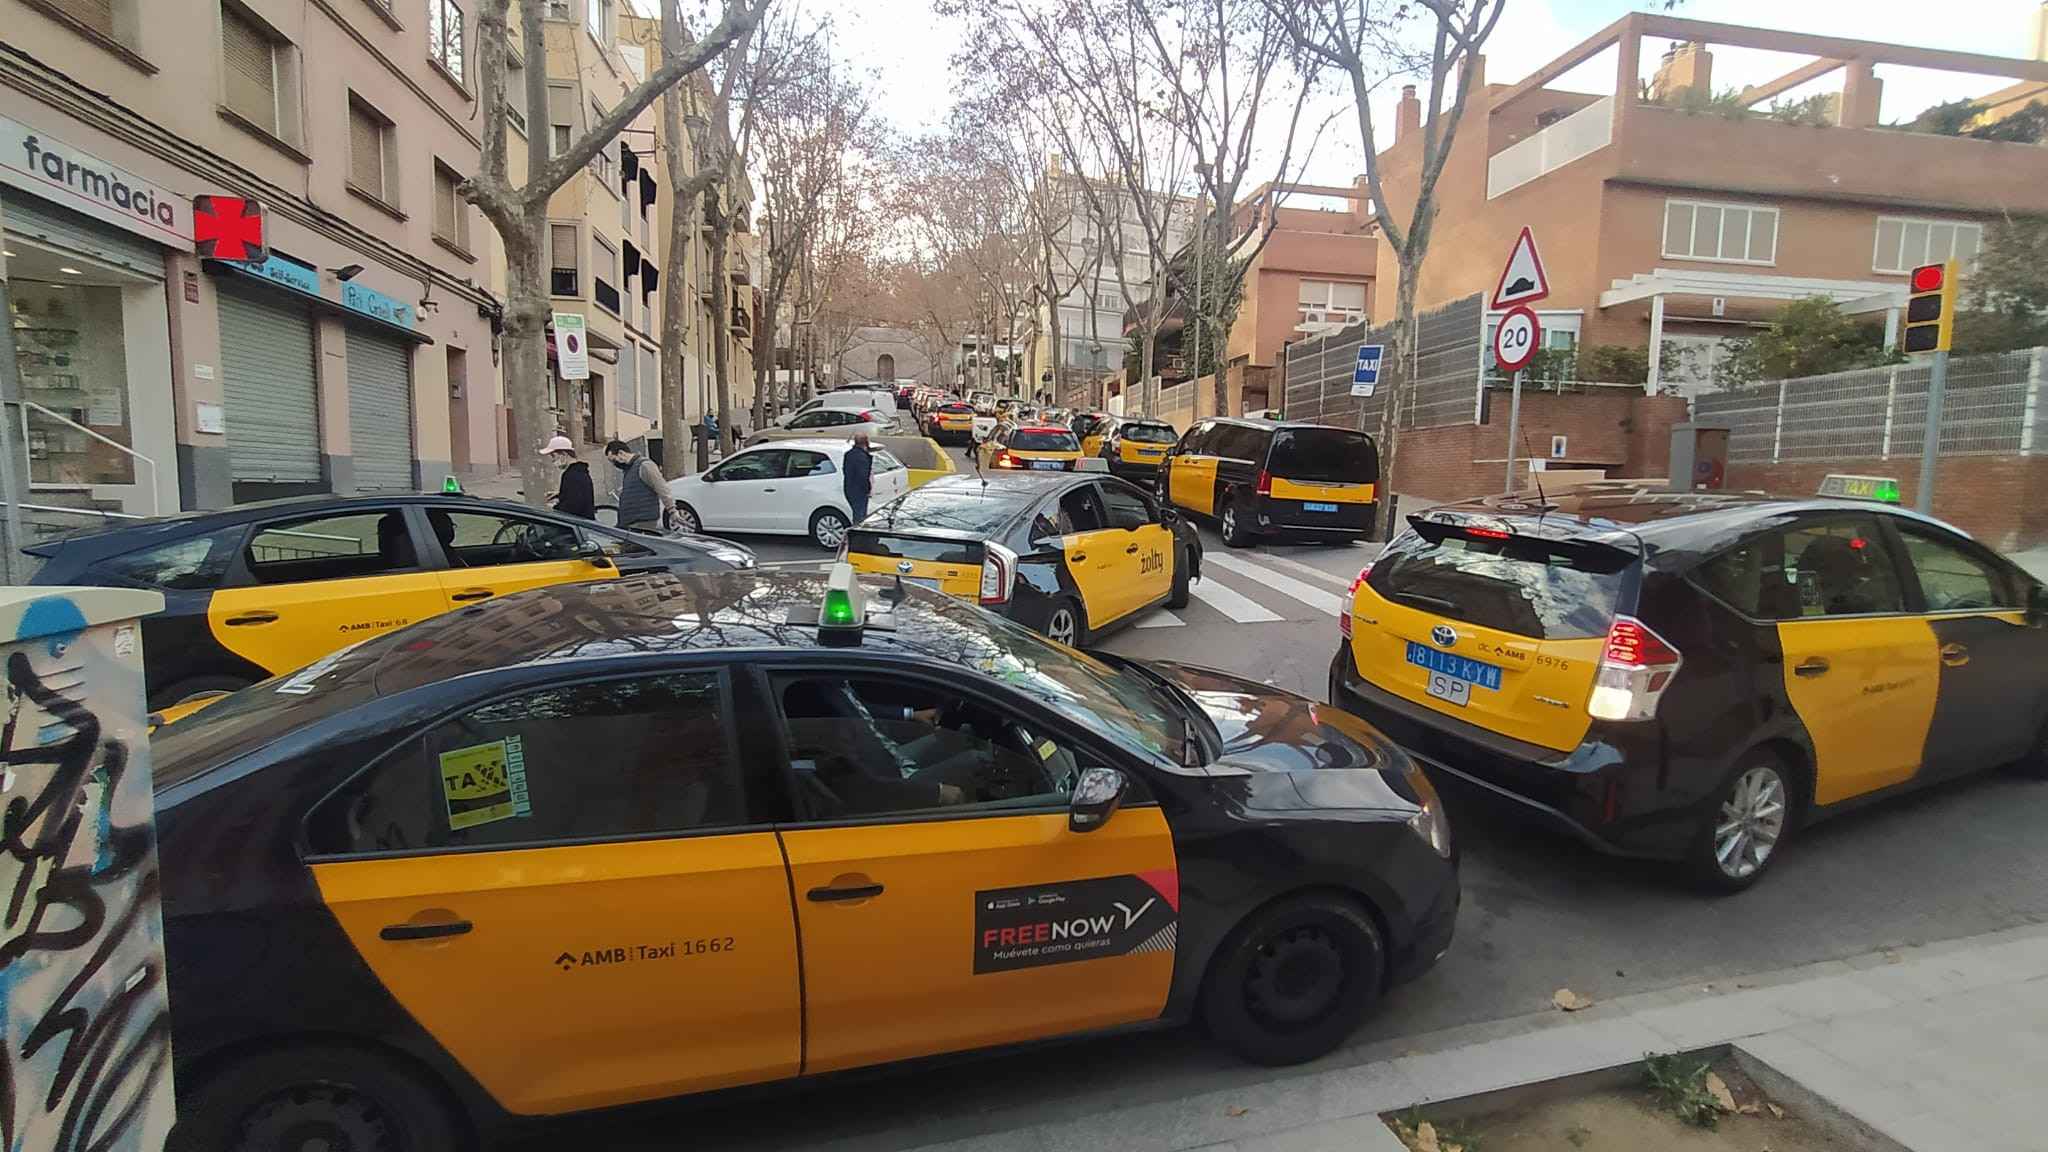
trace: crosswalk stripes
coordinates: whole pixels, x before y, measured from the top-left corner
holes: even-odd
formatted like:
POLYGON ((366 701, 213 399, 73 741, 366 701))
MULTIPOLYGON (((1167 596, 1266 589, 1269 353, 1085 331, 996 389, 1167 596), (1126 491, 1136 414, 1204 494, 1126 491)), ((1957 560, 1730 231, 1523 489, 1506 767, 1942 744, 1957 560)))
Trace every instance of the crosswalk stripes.
POLYGON ((1204 567, 1213 566, 1252 580, 1333 617, 1341 611, 1344 598, 1339 593, 1310 585, 1262 565, 1217 552, 1206 552, 1203 558, 1204 567))
POLYGON ((1211 579, 1205 578, 1193 584, 1190 590, 1193 597, 1238 623, 1278 622, 1282 617, 1249 598, 1211 579))
POLYGON ((1141 629, 1181 627, 1186 626, 1186 622, 1172 612, 1164 609, 1159 609, 1136 621, 1132 626, 1141 629))

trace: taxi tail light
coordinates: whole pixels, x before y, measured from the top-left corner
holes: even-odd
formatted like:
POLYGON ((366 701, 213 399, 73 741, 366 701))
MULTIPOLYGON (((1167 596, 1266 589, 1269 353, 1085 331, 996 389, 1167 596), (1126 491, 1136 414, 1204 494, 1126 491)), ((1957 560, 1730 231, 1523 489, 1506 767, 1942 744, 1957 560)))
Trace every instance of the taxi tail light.
POLYGON ((1359 588, 1365 583, 1373 567, 1372 563, 1368 562, 1351 583, 1346 596, 1342 602, 1340 610, 1340 633, 1346 640, 1351 639, 1353 632, 1352 610, 1359 588))
POLYGON ((1682 662, 1681 654, 1642 622, 1628 615, 1617 616, 1608 630, 1587 709, 1594 719, 1618 721, 1648 720, 1654 718, 1659 699, 1674 677, 1682 662))
POLYGON ((1255 493, 1260 496, 1270 496, 1272 487, 1272 477, 1269 471, 1262 470, 1259 474, 1256 483, 1255 493))
POLYGON ((978 598, 982 605, 1006 605, 1012 598, 1018 558, 1014 552, 999 544, 987 543, 984 547, 984 553, 978 598))
POLYGON ((998 454, 994 465, 999 468, 1014 469, 1019 467, 1018 459, 1006 450, 998 454))

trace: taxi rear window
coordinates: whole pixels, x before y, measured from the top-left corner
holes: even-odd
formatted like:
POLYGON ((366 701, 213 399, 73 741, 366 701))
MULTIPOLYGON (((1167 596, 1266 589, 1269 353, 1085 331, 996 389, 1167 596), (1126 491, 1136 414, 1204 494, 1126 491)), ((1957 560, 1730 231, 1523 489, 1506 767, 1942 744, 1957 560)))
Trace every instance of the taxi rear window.
POLYGON ((1159 444, 1172 444, 1178 441, 1180 434, 1169 425, 1128 425, 1120 433, 1124 439, 1142 443, 1159 444))
POLYGON ((1571 545, 1523 537, 1493 539, 1451 534, 1431 539, 1410 530, 1392 543, 1374 564, 1366 583, 1382 598, 1438 616, 1537 640, 1580 639, 1605 635, 1616 611, 1626 569, 1634 557, 1608 547, 1571 545))
POLYGON ((850 536, 849 551, 854 554, 939 563, 979 566, 983 560, 981 544, 971 541, 909 538, 868 531, 856 531, 850 536))
POLYGON ((1351 429, 1318 428, 1283 428, 1275 436, 1266 468, 1275 476, 1303 482, 1364 484, 1377 482, 1378 462, 1376 447, 1365 434, 1351 429))
POLYGON ((1021 451, 1069 451, 1078 450, 1079 442, 1071 431, 1026 430, 1013 434, 1008 444, 1010 448, 1021 451))

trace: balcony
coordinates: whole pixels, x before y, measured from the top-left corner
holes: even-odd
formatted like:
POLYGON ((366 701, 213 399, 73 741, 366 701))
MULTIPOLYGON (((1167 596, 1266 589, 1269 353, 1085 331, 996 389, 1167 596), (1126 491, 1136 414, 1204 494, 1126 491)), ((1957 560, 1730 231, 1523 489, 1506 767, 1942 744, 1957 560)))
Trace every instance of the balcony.
POLYGON ((745 338, 752 336, 753 324, 747 308, 736 299, 730 308, 729 328, 733 336, 745 338))
POLYGON ((593 298, 599 307, 614 315, 620 315, 620 295, 618 289, 602 279, 593 279, 593 298))
POLYGON ((1493 155, 1488 161, 1487 196, 1492 199, 1608 146, 1613 138, 1615 99, 1607 96, 1493 155))
POLYGON ((581 297, 579 270, 575 268, 556 267, 551 269, 550 282, 551 295, 561 297, 581 297))

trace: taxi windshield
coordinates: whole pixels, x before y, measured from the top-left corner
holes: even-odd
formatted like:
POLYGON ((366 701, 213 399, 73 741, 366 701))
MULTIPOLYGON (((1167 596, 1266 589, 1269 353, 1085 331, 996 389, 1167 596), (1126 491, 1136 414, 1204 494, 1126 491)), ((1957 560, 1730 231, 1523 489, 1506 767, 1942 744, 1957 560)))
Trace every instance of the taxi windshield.
POLYGON ((1124 439, 1140 443, 1157 444, 1169 444, 1177 442, 1179 435, 1170 425, 1155 425, 1131 424, 1122 429, 1121 435, 1124 439))
POLYGON ((1022 451, 1078 451, 1079 442, 1071 431, 1050 429, 1021 430, 1012 436, 1008 445, 1011 449, 1022 451))

